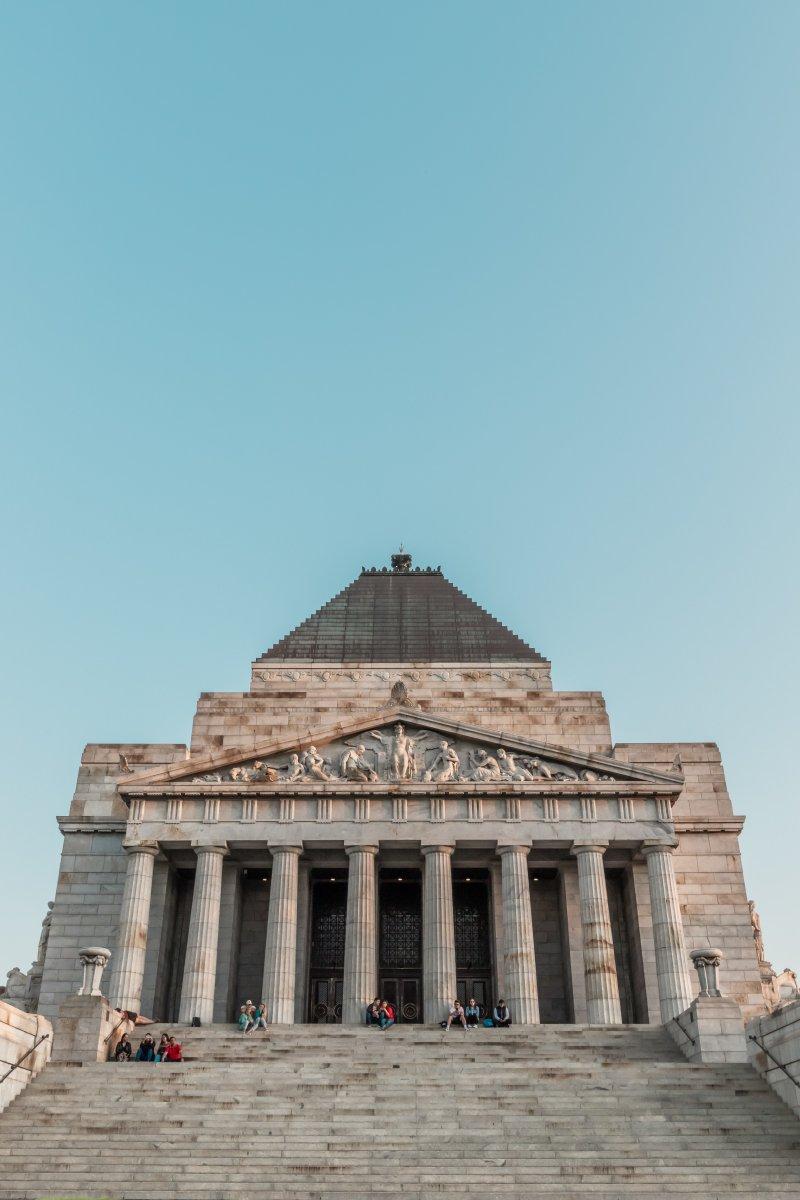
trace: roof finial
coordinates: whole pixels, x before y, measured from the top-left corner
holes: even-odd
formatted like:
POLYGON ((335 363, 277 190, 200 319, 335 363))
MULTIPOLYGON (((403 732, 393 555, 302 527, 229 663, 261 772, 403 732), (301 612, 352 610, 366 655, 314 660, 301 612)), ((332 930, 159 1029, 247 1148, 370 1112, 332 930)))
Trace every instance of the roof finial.
POLYGON ((404 551, 403 543, 400 542, 399 552, 391 556, 391 564, 393 572, 407 573, 411 570, 412 556, 404 551))

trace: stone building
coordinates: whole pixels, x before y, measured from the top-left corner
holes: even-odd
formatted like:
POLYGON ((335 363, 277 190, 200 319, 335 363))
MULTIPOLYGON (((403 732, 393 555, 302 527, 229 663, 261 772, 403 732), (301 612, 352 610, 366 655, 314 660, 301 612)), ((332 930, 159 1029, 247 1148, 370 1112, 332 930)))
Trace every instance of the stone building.
POLYGON ((189 744, 88 744, 68 815, 59 818, 64 845, 40 988, 39 1011, 51 1016, 79 984, 78 948, 93 944, 111 947, 111 1002, 163 1021, 229 1022, 244 998, 266 999, 274 1023, 358 1021, 376 993, 397 1001, 401 1022, 437 1021, 451 996, 476 997, 485 1007, 503 995, 519 1023, 659 1023, 686 1009, 694 993, 686 950, 711 945, 724 951, 725 988, 747 1015, 763 1011, 762 985, 737 841, 744 821, 731 806, 718 748, 712 743, 615 744, 601 693, 554 691, 549 662, 431 568, 413 568, 409 555, 397 554, 391 568, 364 570, 357 579, 252 664, 249 691, 200 695, 189 744))

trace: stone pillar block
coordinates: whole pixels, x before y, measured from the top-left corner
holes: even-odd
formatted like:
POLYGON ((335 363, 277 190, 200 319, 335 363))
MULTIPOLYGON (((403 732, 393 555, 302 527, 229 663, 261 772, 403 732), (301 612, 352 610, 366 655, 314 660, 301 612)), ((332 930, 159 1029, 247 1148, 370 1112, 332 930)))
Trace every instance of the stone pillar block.
POLYGON ((577 859, 581 910, 584 966, 588 1020, 590 1024, 621 1024, 621 1011, 617 975, 604 868, 604 852, 607 847, 605 843, 575 843, 571 851, 577 859))
POLYGON ((293 1024, 295 1017, 295 992, 298 892, 298 861, 303 848, 299 846, 272 847, 273 862, 270 889, 263 983, 263 998, 267 1004, 269 1021, 274 1024, 293 1024))
POLYGON ((456 994, 455 938, 451 862, 453 846, 422 846, 425 863, 423 878, 423 968, 424 1016, 426 1022, 440 1022, 446 1015, 448 1006, 456 994))
POLYGON ((213 1018, 220 911, 223 857, 227 854, 227 846, 201 843, 194 846, 197 856, 197 866, 186 950, 179 1016, 181 1023, 189 1024, 196 1016, 203 1023, 211 1023, 213 1018))
POLYGON ((539 1022, 539 1016, 528 861, 529 847, 524 845, 498 847, 502 865, 502 891, 503 905, 505 997, 513 1022, 521 1024, 535 1024, 539 1022))
POLYGON ((343 1023, 353 1025, 364 1024, 366 1007, 377 993, 377 977, 376 870, 377 846, 345 846, 349 862, 343 991, 343 1023))
POLYGON ((121 912, 118 946, 112 969, 109 996, 114 1006, 138 1013, 140 1010, 149 924, 154 861, 159 849, 155 843, 143 843, 123 847, 128 855, 126 875, 121 912))
POLYGON ((692 988, 672 858, 675 847, 661 843, 646 843, 641 847, 647 863, 661 1020, 665 1022, 688 1008, 692 998, 692 988))
POLYGON ((123 1012, 112 1007, 102 995, 79 994, 70 997, 60 1006, 54 1027, 52 1061, 80 1065, 106 1061, 112 1056, 121 1037, 134 1028, 134 1022, 123 1012))

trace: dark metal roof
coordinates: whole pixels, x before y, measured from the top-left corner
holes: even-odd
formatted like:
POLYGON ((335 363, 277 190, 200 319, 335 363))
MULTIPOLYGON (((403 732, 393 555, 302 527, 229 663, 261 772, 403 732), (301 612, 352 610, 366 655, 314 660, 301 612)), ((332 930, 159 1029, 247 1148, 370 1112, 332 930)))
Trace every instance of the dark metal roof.
POLYGON ((259 660, 307 660, 337 662, 527 662, 544 663, 548 661, 447 580, 439 568, 411 568, 410 556, 404 555, 398 567, 395 555, 393 569, 363 569, 360 576, 319 610, 263 654, 259 660))

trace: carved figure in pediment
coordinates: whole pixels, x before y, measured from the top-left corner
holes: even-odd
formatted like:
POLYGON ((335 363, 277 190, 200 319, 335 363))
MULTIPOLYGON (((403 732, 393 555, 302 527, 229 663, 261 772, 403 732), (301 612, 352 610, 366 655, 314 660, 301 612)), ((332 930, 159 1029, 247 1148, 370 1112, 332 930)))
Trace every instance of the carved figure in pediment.
POLYGON ((502 748, 497 748, 497 757, 503 778, 512 781, 529 781, 535 778, 533 774, 524 764, 522 759, 517 763, 515 754, 502 748))
POLYGON ((373 782, 378 780, 378 773, 371 768, 365 758, 366 748, 363 744, 346 743, 347 747, 346 751, 341 755, 339 763, 339 772, 342 779, 358 782, 373 782))
POLYGON ((559 781, 576 781, 579 777, 575 771, 563 764, 559 764, 557 768, 553 773, 553 778, 559 781))
POLYGON ((523 758, 521 760, 526 769, 531 773, 532 778, 537 778, 554 779, 553 774, 548 765, 537 758, 523 758))
POLYGON ((209 783, 219 783, 223 782, 221 774, 218 772, 210 772, 199 777, 198 782, 209 783))
POLYGON ((479 782, 500 781, 503 777, 501 766, 497 759, 490 755, 483 749, 479 749, 469 752, 470 771, 467 777, 469 780, 479 782))
POLYGON ((319 781, 328 782, 333 778, 327 770, 328 762, 319 754, 314 746, 310 746, 305 752, 302 757, 302 764, 306 774, 311 778, 319 781))
POLYGON ((383 733, 379 730, 371 730, 368 736, 376 739, 383 745, 388 744, 389 767, 391 777, 399 781, 414 779, 417 767, 416 754, 416 745, 431 736, 428 731, 421 731, 416 737, 412 737, 406 733, 405 727, 399 722, 393 728, 391 737, 385 738, 383 733))
POLYGON ((424 780, 443 783, 458 780, 460 771, 460 761, 457 753, 445 739, 439 743, 439 749, 431 765, 424 773, 424 780))
POLYGON ((285 768, 287 773, 286 778, 286 782, 296 782, 304 776, 305 770, 297 753, 290 754, 289 762, 285 768))

